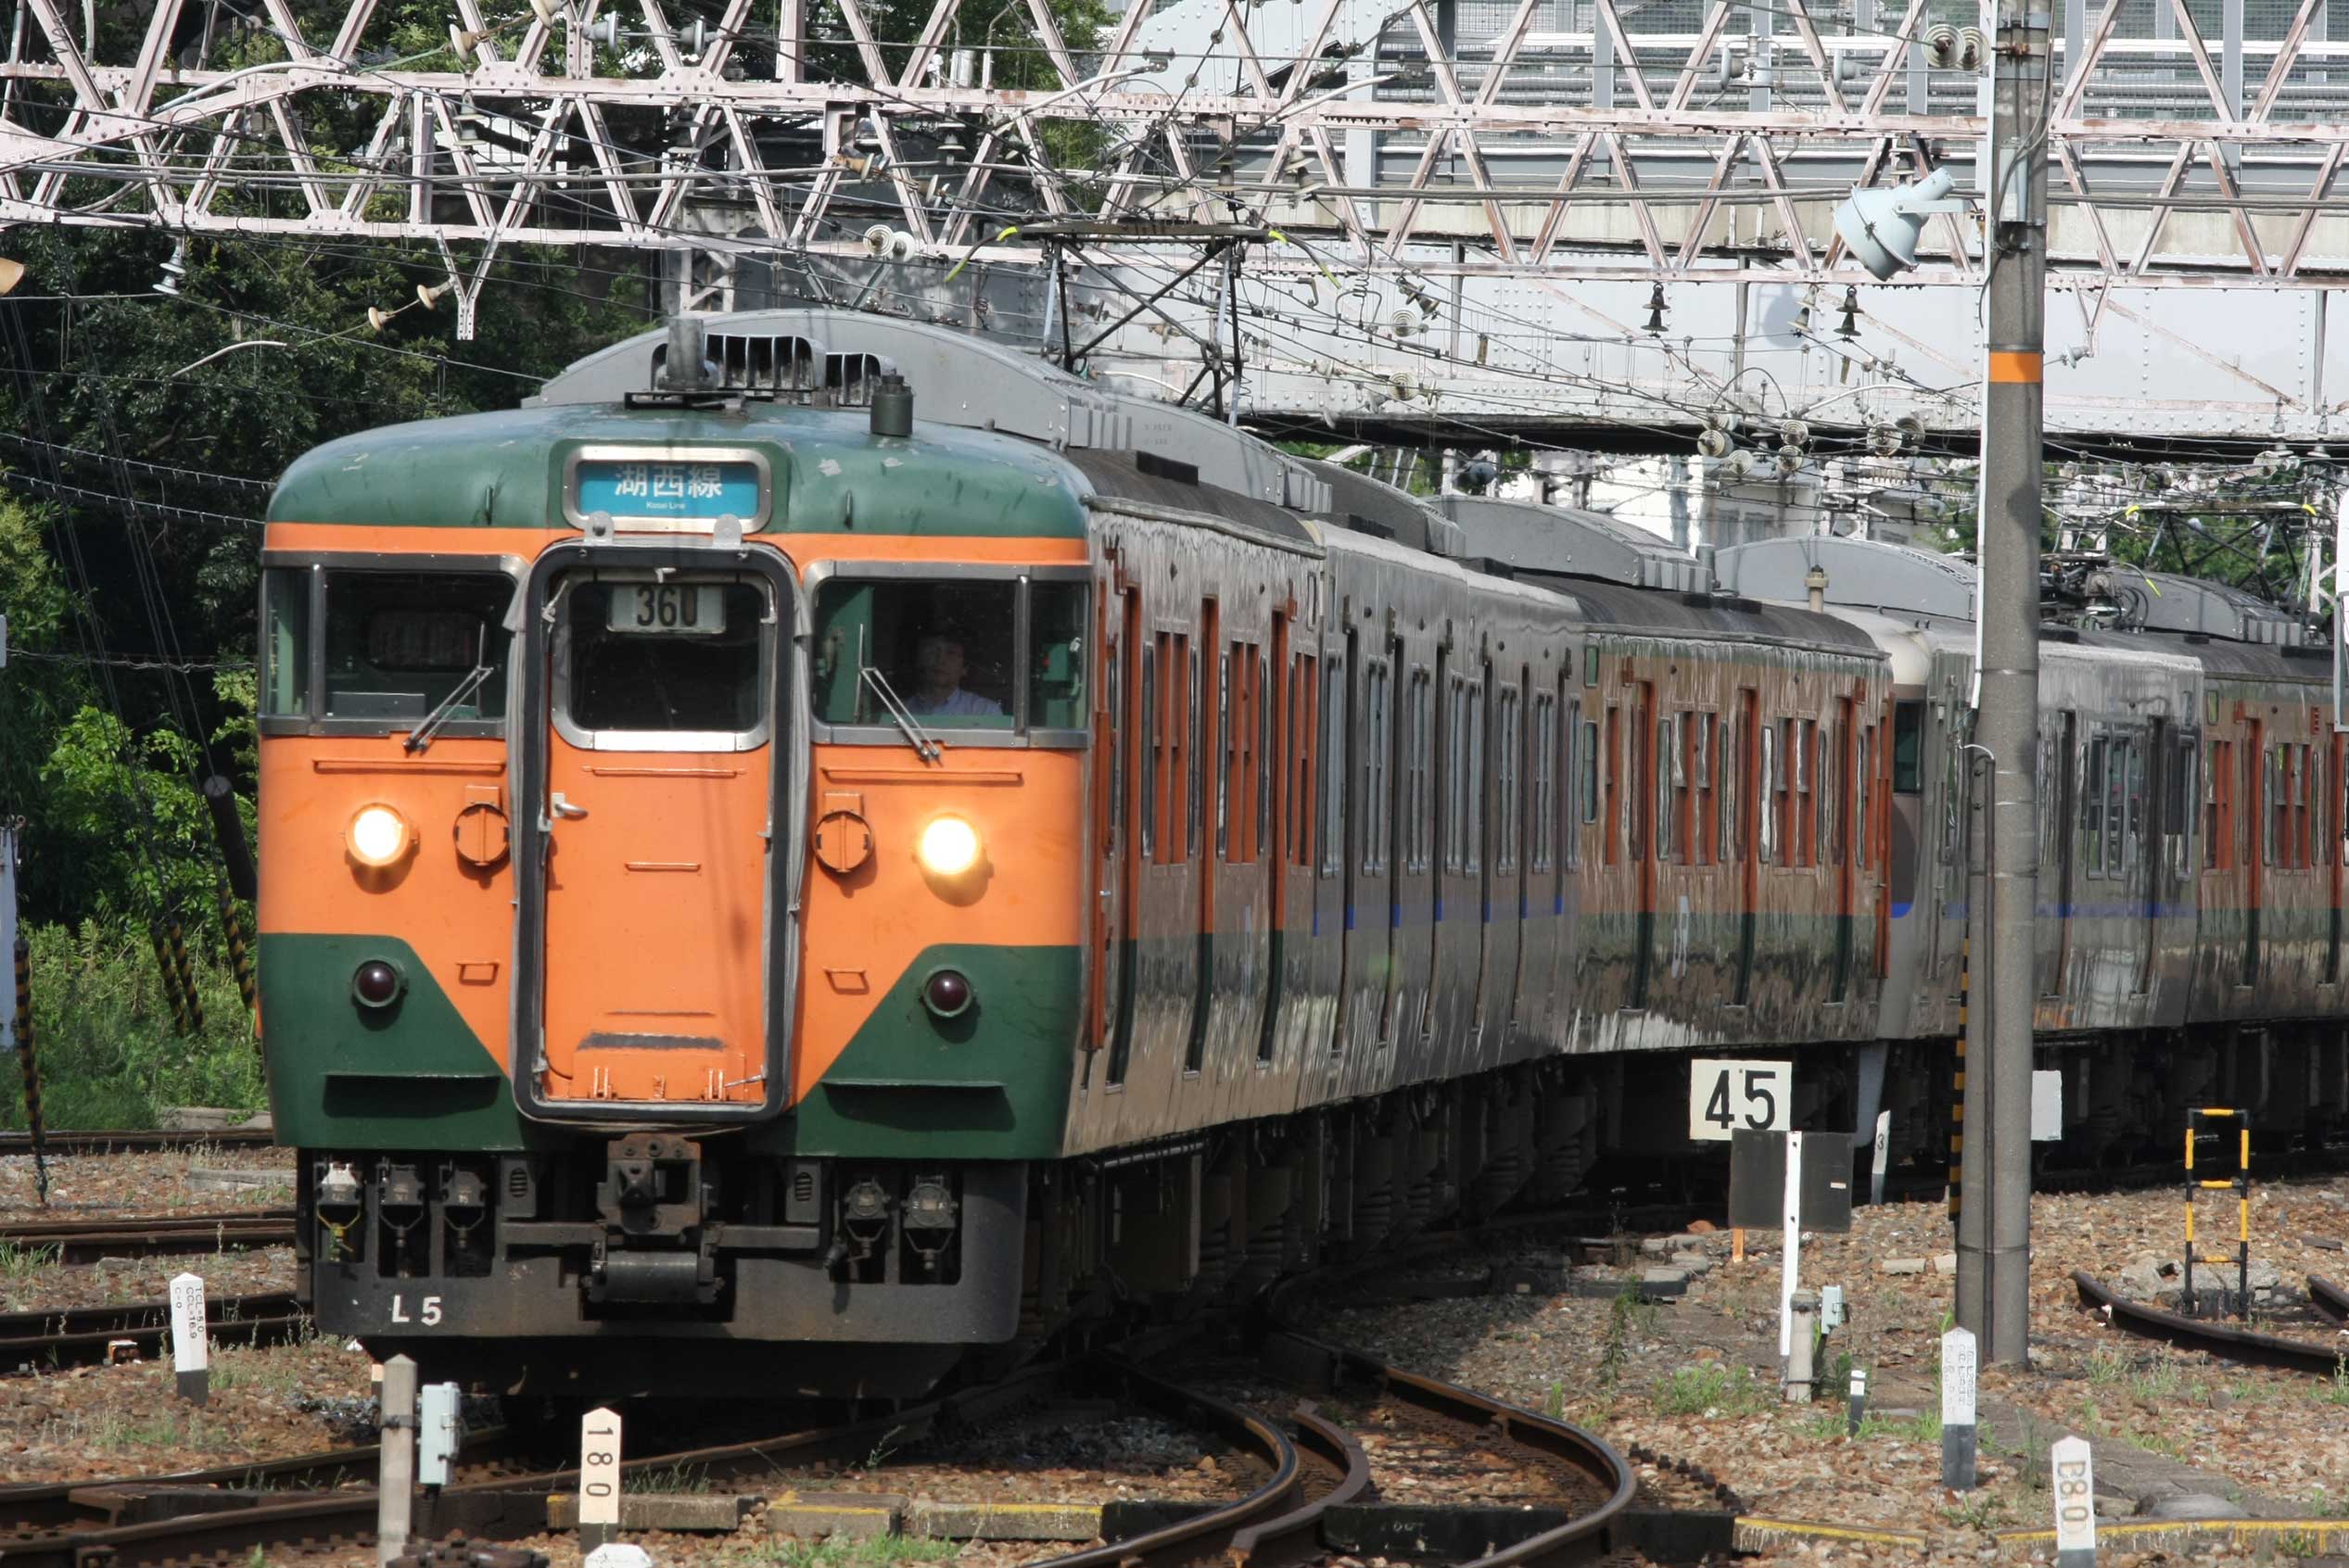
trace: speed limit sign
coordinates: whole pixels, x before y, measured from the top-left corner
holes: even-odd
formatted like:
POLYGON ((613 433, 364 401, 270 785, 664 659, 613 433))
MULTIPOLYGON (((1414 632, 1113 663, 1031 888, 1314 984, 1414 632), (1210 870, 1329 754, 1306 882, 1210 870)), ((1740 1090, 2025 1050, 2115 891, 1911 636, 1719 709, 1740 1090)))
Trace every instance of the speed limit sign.
POLYGON ((1792 1062, 1786 1061, 1698 1059, 1693 1061, 1689 1106, 1689 1138, 1694 1141, 1728 1141, 1736 1131, 1785 1131, 1791 1127, 1792 1062))

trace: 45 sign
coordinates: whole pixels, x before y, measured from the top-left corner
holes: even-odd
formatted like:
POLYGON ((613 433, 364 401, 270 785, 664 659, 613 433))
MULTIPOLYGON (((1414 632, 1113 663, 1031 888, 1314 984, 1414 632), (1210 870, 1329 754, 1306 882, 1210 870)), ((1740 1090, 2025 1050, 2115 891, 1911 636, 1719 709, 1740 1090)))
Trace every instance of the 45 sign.
POLYGON ((1697 1059, 1693 1061, 1689 1106, 1689 1138, 1694 1141, 1728 1141, 1735 1131, 1785 1131, 1791 1127, 1792 1062, 1783 1061, 1697 1059))

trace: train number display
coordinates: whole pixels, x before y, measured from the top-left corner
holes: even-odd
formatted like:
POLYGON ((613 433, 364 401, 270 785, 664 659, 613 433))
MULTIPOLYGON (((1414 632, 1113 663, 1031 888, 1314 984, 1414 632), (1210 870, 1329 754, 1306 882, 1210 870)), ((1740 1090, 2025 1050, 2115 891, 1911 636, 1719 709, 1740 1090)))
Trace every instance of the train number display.
POLYGON ((613 584, 609 603, 608 629, 616 633, 689 635, 720 635, 725 629, 724 597, 721 586, 651 582, 625 583, 613 584))
POLYGON ((1689 1137, 1695 1141, 1729 1141, 1736 1131, 1787 1131, 1791 1126, 1792 1061, 1697 1059, 1693 1061, 1689 1106, 1689 1137))

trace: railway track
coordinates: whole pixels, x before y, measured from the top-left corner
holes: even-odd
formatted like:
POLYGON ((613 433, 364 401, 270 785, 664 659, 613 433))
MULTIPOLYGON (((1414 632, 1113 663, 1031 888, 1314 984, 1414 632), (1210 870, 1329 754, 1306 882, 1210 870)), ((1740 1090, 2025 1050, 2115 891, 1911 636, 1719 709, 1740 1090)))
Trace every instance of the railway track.
MULTIPOLYGON (((2208 1353, 2231 1360, 2329 1378, 2338 1375, 2344 1363, 2343 1347, 2263 1332, 2243 1324, 2189 1317, 2127 1297, 2083 1270, 2073 1275, 2082 1307, 2105 1313, 2114 1325, 2132 1334, 2208 1353)), ((2339 1285, 2313 1275, 2309 1282, 2312 1304, 2336 1321, 2349 1321, 2349 1294, 2339 1285)))
POLYGON ((94 1219, 69 1219, 0 1223, 0 1246, 50 1255, 51 1260, 70 1265, 87 1264, 109 1257, 129 1258, 197 1254, 243 1248, 293 1246, 295 1216, 290 1208, 248 1208, 215 1212, 94 1219))
MULTIPOLYGON (((766 1484, 780 1471, 984 1427, 1022 1405, 1104 1382, 1173 1423, 1213 1435, 1260 1467, 1263 1476, 1240 1495, 1161 1520, 1110 1544, 1068 1553, 1036 1568, 1177 1568, 1212 1562, 1236 1568, 1285 1568, 1328 1560, 1385 1532, 1426 1535, 1443 1510, 1398 1510, 1373 1502, 1373 1472, 1362 1443, 1340 1420, 1306 1400, 1277 1420, 1162 1370, 1206 1325, 1149 1330, 1105 1351, 1081 1351, 1025 1368, 997 1383, 873 1418, 743 1442, 636 1454, 623 1464, 623 1478, 689 1471, 708 1486, 736 1478, 766 1484)), ((170 1475, 0 1489, 0 1565, 69 1568, 101 1560, 121 1568, 273 1548, 296 1539, 361 1541, 372 1533, 377 1505, 373 1490, 349 1485, 367 1476, 375 1450, 353 1448, 260 1464, 170 1475)), ((1593 1562, 1606 1551, 1637 1482, 1632 1463, 1594 1434, 1278 1326, 1265 1345, 1267 1369, 1285 1380, 1366 1394, 1482 1447, 1504 1446, 1561 1474, 1559 1507, 1531 1511, 1497 1549, 1457 1554, 1477 1568, 1514 1568, 1593 1562)), ((419 1536, 507 1539, 547 1530, 550 1498, 577 1488, 577 1472, 566 1467, 484 1476, 476 1470, 419 1504, 419 1536)), ((125 1309, 103 1326, 70 1325, 103 1342, 108 1330, 134 1329, 153 1308, 125 1309)), ((467 1442, 468 1468, 482 1459, 478 1442, 467 1442)))
MULTIPOLYGON (((274 1147, 273 1131, 267 1129, 224 1129, 205 1131, 162 1130, 114 1130, 46 1132, 43 1138, 43 1148, 49 1155, 95 1155, 161 1152, 208 1147, 274 1147)), ((0 1157, 33 1153, 32 1134, 22 1132, 0 1132, 0 1157)))
MULTIPOLYGON (((0 1373, 106 1363, 114 1346, 128 1341, 142 1359, 160 1355, 170 1331, 168 1303, 159 1301, 111 1307, 35 1310, 0 1314, 0 1373)), ((214 1344, 265 1346, 288 1342, 308 1327, 310 1317, 288 1292, 217 1298, 208 1303, 210 1337, 214 1344)))

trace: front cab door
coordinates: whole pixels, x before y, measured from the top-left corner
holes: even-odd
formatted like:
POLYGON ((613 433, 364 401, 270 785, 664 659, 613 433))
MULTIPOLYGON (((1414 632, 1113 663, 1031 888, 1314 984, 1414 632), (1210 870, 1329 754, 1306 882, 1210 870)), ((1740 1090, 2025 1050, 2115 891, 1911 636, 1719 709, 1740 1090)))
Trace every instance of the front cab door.
POLYGON ((530 582, 527 668, 533 678, 521 800, 533 858, 524 861, 514 1085, 525 1111, 547 1119, 703 1122, 756 1119, 781 1110, 786 1083, 794 939, 788 824, 798 735, 788 693, 795 585, 774 552, 629 545, 563 547, 542 559, 530 582))

